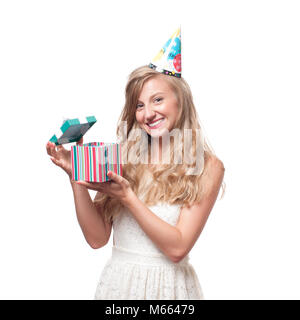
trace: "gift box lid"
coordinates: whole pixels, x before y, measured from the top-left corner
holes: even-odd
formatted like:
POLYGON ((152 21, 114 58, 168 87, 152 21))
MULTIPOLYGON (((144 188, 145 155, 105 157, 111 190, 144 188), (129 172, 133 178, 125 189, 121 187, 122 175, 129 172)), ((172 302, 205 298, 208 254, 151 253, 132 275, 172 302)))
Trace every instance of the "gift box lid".
POLYGON ((50 141, 58 145, 79 141, 88 130, 95 124, 97 120, 94 116, 89 116, 84 118, 66 119, 63 123, 59 130, 51 137, 50 141))

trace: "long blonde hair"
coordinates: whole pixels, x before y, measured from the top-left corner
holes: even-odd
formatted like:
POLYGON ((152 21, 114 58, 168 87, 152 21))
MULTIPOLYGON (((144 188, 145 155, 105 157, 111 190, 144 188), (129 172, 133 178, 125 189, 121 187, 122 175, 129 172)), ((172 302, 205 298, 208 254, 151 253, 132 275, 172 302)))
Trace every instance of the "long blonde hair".
MULTIPOLYGON (((206 164, 209 157, 216 154, 204 136, 193 100, 192 94, 189 86, 183 78, 178 78, 170 76, 164 75, 146 66, 142 66, 134 70, 129 76, 125 91, 125 105, 118 120, 117 133, 118 141, 121 145, 122 157, 126 154, 128 158, 128 162, 123 165, 123 177, 129 181, 132 189, 139 197, 143 197, 143 202, 148 206, 153 205, 160 201, 172 204, 181 204, 184 206, 189 206, 196 202, 199 202, 209 188, 210 179, 206 164), (185 163, 179 164, 174 163, 168 164, 161 164, 150 168, 147 164, 141 163, 135 164, 129 160, 141 156, 142 151, 149 155, 151 144, 151 138, 148 134, 148 142, 146 150, 141 147, 142 141, 141 136, 133 140, 134 129, 139 129, 139 125, 136 120, 135 115, 137 103, 144 84, 153 77, 162 77, 169 85, 176 95, 179 109, 179 114, 174 127, 181 130, 188 129, 192 129, 192 146, 194 158, 197 154, 196 145, 196 131, 201 132, 201 138, 203 142, 203 167, 200 173, 195 175, 189 175, 185 174, 189 168, 192 168, 195 164, 189 165, 185 163), (124 133, 124 121, 127 126, 127 131, 124 133)), ((121 211, 122 205, 118 200, 107 195, 98 192, 94 200, 95 205, 100 207, 105 217, 106 221, 112 221, 115 216, 121 211)), ((175 153, 181 150, 176 150, 177 145, 174 142, 170 144, 170 159, 173 159, 175 153)), ((225 189, 225 183, 222 182, 222 199, 225 189)))

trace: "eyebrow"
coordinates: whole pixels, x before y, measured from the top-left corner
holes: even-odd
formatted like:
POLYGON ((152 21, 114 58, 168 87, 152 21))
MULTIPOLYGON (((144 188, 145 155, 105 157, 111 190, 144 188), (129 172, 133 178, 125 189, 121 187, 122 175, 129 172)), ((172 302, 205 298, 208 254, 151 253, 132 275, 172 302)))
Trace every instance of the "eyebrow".
MULTIPOLYGON (((149 100, 150 100, 155 96, 159 94, 165 94, 163 92, 159 92, 159 91, 155 93, 150 96, 149 100)), ((143 102, 139 100, 138 100, 138 102, 143 102)))

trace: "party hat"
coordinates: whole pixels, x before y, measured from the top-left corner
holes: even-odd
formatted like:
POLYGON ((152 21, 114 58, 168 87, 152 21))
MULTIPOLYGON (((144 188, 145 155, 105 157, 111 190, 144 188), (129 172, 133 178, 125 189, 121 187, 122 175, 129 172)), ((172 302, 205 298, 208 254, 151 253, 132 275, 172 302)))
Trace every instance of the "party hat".
POLYGON ((177 77, 181 77, 181 30, 179 27, 168 40, 151 62, 149 65, 149 67, 155 70, 164 74, 173 76, 177 77))

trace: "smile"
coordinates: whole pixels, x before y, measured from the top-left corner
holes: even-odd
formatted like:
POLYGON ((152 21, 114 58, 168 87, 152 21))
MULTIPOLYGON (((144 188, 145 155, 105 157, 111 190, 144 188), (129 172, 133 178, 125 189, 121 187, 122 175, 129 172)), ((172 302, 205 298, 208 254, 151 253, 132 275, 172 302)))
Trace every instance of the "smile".
POLYGON ((165 118, 158 120, 150 124, 149 123, 147 124, 149 128, 150 127, 151 129, 155 129, 160 127, 162 122, 166 119, 163 119, 165 118))

